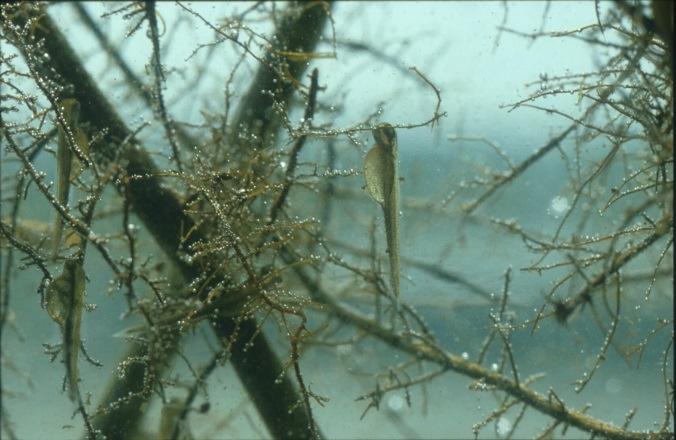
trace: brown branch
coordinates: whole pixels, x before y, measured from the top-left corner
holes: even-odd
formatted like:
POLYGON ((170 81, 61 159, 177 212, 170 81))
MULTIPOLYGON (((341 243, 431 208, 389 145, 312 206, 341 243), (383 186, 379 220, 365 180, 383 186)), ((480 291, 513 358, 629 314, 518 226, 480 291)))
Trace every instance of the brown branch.
POLYGON ((16 155, 20 158, 25 170, 29 173, 34 183, 52 205, 68 222, 80 235, 93 244, 116 275, 121 273, 108 251, 104 246, 104 240, 93 232, 86 223, 74 217, 66 207, 62 205, 50 191, 46 184, 43 182, 44 176, 37 171, 26 155, 22 150, 15 142, 7 128, 3 128, 3 133, 5 138, 16 155))
POLYGON ((431 87, 435 94, 437 99, 434 114, 431 120, 431 127, 433 128, 438 119, 439 118, 446 115, 446 112, 441 113, 439 112, 442 100, 441 97, 441 93, 437 86, 430 80, 415 66, 412 66, 408 68, 416 73, 420 78, 424 82, 431 87))
MULTIPOLYGON (((48 98, 56 99, 46 84, 59 84, 67 90, 81 103, 83 119, 96 129, 108 131, 109 141, 92 146, 91 156, 104 165, 117 156, 127 163, 125 171, 128 176, 144 175, 144 179, 133 179, 129 184, 132 207, 163 250, 187 280, 198 276, 198 268, 190 266, 178 258, 182 230, 190 230, 193 225, 192 219, 183 213, 181 202, 174 193, 163 186, 157 169, 146 151, 132 143, 117 152, 118 145, 130 137, 131 132, 121 120, 73 51, 56 25, 46 13, 42 6, 37 4, 16 4, 2 9, 4 33, 23 54, 34 78, 42 79, 38 83, 48 98), (34 57, 36 41, 41 41, 42 49, 49 57, 34 57), (21 30, 30 30, 29 36, 21 30)), ((239 335, 232 357, 234 367, 272 435, 276 438, 309 436, 308 429, 311 425, 302 409, 288 411, 300 398, 286 375, 279 384, 277 378, 281 367, 276 355, 264 336, 258 330, 254 320, 244 320, 239 327, 239 335), (245 348, 244 343, 250 340, 254 344, 245 348)), ((141 405, 149 396, 138 397, 94 420, 97 428, 110 438, 127 438, 142 416, 141 405)), ((301 15, 301 19, 287 21, 279 29, 284 41, 296 41, 288 35, 319 35, 327 11, 321 6, 317 8, 305 8, 309 14, 301 15)), ((112 403, 142 389, 146 371, 139 365, 122 379, 113 381, 106 393, 105 401, 112 403)), ((221 338, 227 339, 234 327, 233 318, 222 318, 213 326, 221 338)), ((197 230, 184 245, 189 245, 203 238, 197 230)))
POLYGON ((153 51, 151 65, 154 75, 154 81, 156 106, 155 106, 163 125, 168 140, 171 146, 174 160, 176 161, 178 171, 182 173, 182 165, 178 147, 173 130, 173 125, 170 121, 164 101, 162 90, 162 86, 165 81, 164 73, 162 69, 158 27, 154 1, 148 1, 144 3, 145 11, 145 15, 149 24, 149 38, 151 39, 153 51))
POLYGON ((247 135, 256 135, 256 141, 249 146, 255 148, 265 148, 271 144, 281 123, 273 108, 280 103, 287 105, 298 81, 307 66, 307 60, 303 59, 296 60, 280 55, 280 51, 303 53, 310 53, 318 41, 325 23, 330 14, 331 2, 322 1, 304 2, 295 2, 288 13, 278 23, 278 33, 270 40, 274 43, 268 50, 248 90, 242 97, 231 123, 231 143, 236 146, 244 139, 252 139, 247 135), (301 14, 297 14, 297 8, 302 8, 301 14), (278 67, 286 65, 285 72, 278 67), (295 28, 297 32, 286 32, 295 28))
MULTIPOLYGON (((142 82, 125 61, 117 49, 113 46, 97 24, 90 15, 83 4, 73 1, 72 5, 76 12, 79 18, 92 33, 98 41, 101 46, 112 59, 117 67, 120 69, 129 86, 139 95, 151 109, 153 106, 153 99, 151 94, 142 82)), ((180 125, 176 124, 174 120, 168 121, 184 147, 197 145, 197 140, 180 125)))
MULTIPOLYGON (((609 281, 611 276, 618 272, 624 266, 630 261, 672 230, 667 226, 656 229, 653 233, 637 244, 623 252, 616 254, 607 270, 602 271, 592 278, 580 291, 570 298, 557 304, 558 310, 557 315, 561 316, 565 318, 569 317, 575 309, 584 304, 591 301, 591 293, 595 290, 609 281)), ((662 224, 670 225, 671 221, 670 215, 669 218, 661 221, 662 224)))
MULTIPOLYGON (((489 303, 496 303, 499 299, 491 296, 491 293, 487 290, 460 275, 458 273, 446 270, 439 265, 436 265, 408 257, 402 257, 402 261, 408 266, 415 268, 427 273, 427 274, 444 282, 454 284, 458 284, 466 288, 472 293, 481 297, 489 303)), ((341 241, 335 240, 331 240, 331 245, 346 250, 355 255, 366 257, 371 257, 372 253, 367 250, 363 250, 357 247, 341 241)))
MULTIPOLYGON (((501 390, 542 413, 554 418, 557 422, 567 424, 594 435, 615 440, 665 440, 673 438, 673 433, 665 431, 628 431, 587 415, 582 411, 574 410, 535 391, 504 376, 458 356, 443 351, 438 346, 417 338, 413 339, 394 333, 389 329, 368 318, 361 313, 338 302, 315 282, 302 267, 294 267, 296 274, 312 295, 314 300, 326 305, 337 318, 356 327, 395 348, 422 360, 426 360, 469 377, 483 380, 486 384, 501 390)), ((288 264, 293 261, 293 257, 284 252, 282 256, 288 264)))
MULTIPOLYGON (((283 206, 285 202, 293 182, 293 177, 297 164, 297 158, 307 139, 307 134, 302 133, 296 140, 293 145, 289 154, 289 162, 285 173, 283 186, 278 196, 273 203, 270 210, 268 225, 273 224, 276 220, 280 210, 283 206)), ((316 97, 318 89, 318 69, 314 68, 311 77, 311 82, 308 95, 308 100, 305 111, 303 124, 309 125, 314 115, 316 102, 316 97)))
MULTIPOLYGON (((495 191, 513 180, 524 172, 532 165, 538 161, 548 153, 559 146, 565 138, 579 126, 579 122, 575 121, 558 135, 551 139, 536 152, 514 168, 510 172, 490 186, 484 193, 472 202, 465 206, 463 206, 463 210, 468 214, 472 213, 476 208, 492 195, 495 191)), ((638 66, 639 61, 643 56, 647 48, 648 41, 646 40, 637 48, 632 59, 628 60, 627 67, 611 85, 601 90, 599 94, 599 100, 595 102, 586 109, 583 115, 577 120, 584 121, 589 119, 596 110, 632 74, 638 66)))

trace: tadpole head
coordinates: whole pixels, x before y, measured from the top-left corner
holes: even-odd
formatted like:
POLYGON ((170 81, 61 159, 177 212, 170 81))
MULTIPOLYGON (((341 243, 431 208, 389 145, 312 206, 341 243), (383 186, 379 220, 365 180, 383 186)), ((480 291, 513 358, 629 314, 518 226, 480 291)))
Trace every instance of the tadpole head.
POLYGON ((395 130, 391 125, 387 123, 383 123, 374 128, 372 131, 375 141, 379 144, 383 146, 388 146, 393 145, 396 140, 396 134, 395 130))
POLYGON ((80 114, 80 103, 76 99, 70 98, 66 98, 60 102, 61 111, 66 118, 72 121, 78 121, 80 114))

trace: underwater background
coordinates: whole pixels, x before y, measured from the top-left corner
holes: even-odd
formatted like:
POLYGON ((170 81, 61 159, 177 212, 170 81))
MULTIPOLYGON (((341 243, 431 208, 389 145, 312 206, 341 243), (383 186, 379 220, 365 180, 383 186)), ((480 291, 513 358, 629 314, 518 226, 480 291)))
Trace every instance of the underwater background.
MULTIPOLYGON (((498 309, 507 270, 511 271, 507 312, 516 324, 535 317, 551 287, 567 270, 527 271, 541 256, 527 248, 519 234, 510 233, 503 223, 513 222, 538 237, 552 237, 576 197, 566 156, 576 149, 577 138, 564 139, 560 147, 487 199, 471 216, 463 214, 461 206, 481 194, 481 188, 463 187, 463 183, 487 174, 486 169, 507 170, 504 159, 482 138, 498 144, 513 163, 520 163, 570 124, 565 118, 531 108, 509 109, 508 105, 530 95, 544 75, 555 76, 598 69, 605 55, 582 41, 547 38, 533 40, 497 30, 500 25, 527 32, 575 29, 596 22, 594 2, 395 2, 367 3, 337 2, 333 14, 337 41, 370 43, 406 66, 417 66, 441 91, 441 110, 448 113, 433 127, 397 129, 401 183, 401 299, 417 309, 446 351, 475 360, 492 324, 489 315, 498 309), (475 285, 440 280, 421 268, 423 262, 457 275, 475 285)), ((664 237, 623 269, 622 314, 606 358, 582 392, 575 392, 575 384, 593 367, 606 336, 587 307, 575 312, 565 324, 549 319, 534 333, 529 326, 511 333, 512 350, 522 378, 545 372, 531 387, 545 395, 551 387, 567 406, 579 409, 589 402, 588 415, 621 426, 631 408, 637 408, 630 430, 658 430, 665 415, 665 398, 673 400, 673 389, 665 389, 665 377, 672 378, 673 302, 673 253, 668 237, 664 237), (640 357, 622 355, 622 349, 634 346, 648 338, 640 357), (660 267, 653 283, 649 274, 660 267), (665 349, 669 360, 663 372, 665 349)), ((345 341, 336 345, 308 344, 301 361, 305 381, 312 391, 329 399, 323 406, 312 405, 317 422, 326 438, 473 438, 472 429, 500 405, 504 397, 490 390, 469 390, 472 379, 449 371, 422 385, 386 394, 377 410, 358 398, 372 391, 390 367, 407 361, 407 356, 374 340, 359 341, 352 328, 338 328, 332 339, 345 341)), ((3 406, 11 410, 11 424, 18 438, 68 439, 81 437, 81 423, 61 387, 65 369, 58 360, 50 363, 41 343, 59 343, 61 329, 41 310, 35 273, 26 269, 12 279, 11 327, 3 329, 3 406)), ((362 131, 351 140, 336 138, 330 153, 325 139, 310 139, 299 158, 298 175, 306 174, 308 183, 291 192, 288 208, 299 218, 317 218, 334 251, 352 264, 368 266, 371 236, 375 237, 383 272, 387 272, 382 212, 363 188, 363 158, 374 141, 369 131, 362 131), (330 183, 334 195, 328 208, 317 200, 317 192, 330 183), (335 172, 317 180, 316 165, 335 172)), ((415 75, 375 62, 368 53, 340 51, 337 59, 318 59, 311 62, 320 71, 321 101, 337 103, 319 113, 313 123, 345 128, 377 110, 377 120, 394 124, 418 123, 432 116, 436 97, 415 75)), ((99 255, 90 251, 86 264, 88 301, 97 308, 84 314, 82 337, 89 353, 104 365, 99 368, 80 361, 81 388, 96 402, 110 377, 119 374, 118 363, 128 343, 121 335, 141 319, 123 316, 127 306, 122 295, 109 285, 110 274, 99 255)), ((230 365, 213 372, 208 381, 209 411, 190 413, 190 427, 195 438, 257 438, 269 436, 230 365)), ((168 28, 179 32, 164 61, 169 66, 183 66, 167 79, 168 99, 177 118, 196 124, 202 122, 199 108, 220 108, 208 94, 223 87, 217 67, 185 97, 171 92, 184 89, 193 47, 212 38, 206 29, 177 20, 181 12, 172 4, 157 3, 168 28)), ((88 66, 120 113, 134 121, 152 120, 152 112, 125 94, 118 75, 110 72, 106 57, 79 23, 68 4, 48 8, 88 66)), ((561 233, 588 237, 612 232, 633 200, 629 198, 605 210, 573 211, 561 233)), ((338 266, 322 266, 321 285, 364 313, 372 313, 373 297, 365 286, 338 266)), ((181 340, 182 355, 197 364, 207 361, 218 341, 202 323, 181 340)), ((613 187, 643 160, 638 142, 602 171, 599 180, 613 187)), ((142 32, 121 43, 123 56, 141 72, 151 53, 142 32)), ((532 438, 540 435, 553 420, 533 410, 527 410, 513 438, 532 438)), ((504 438, 519 414, 519 405, 499 416, 478 433, 478 438, 504 438)), ((53 213, 46 204, 30 203, 42 196, 30 187, 21 214, 36 221, 51 222, 53 213)), ((610 144, 601 136, 584 144, 580 168, 591 167, 606 155, 610 144)), ((158 145, 153 157, 163 166, 168 163, 162 131, 157 123, 140 135, 147 145, 158 145)), ((213 19, 245 5, 217 3, 190 4, 213 19)), ((546 105, 573 113, 580 109, 578 96, 549 97, 546 105)), ((289 346, 277 325, 268 322, 264 328, 285 360, 289 346)), ((144 430, 155 433, 162 405, 155 399, 149 404, 144 430)), ((158 257, 163 253, 139 224, 142 252, 158 257)), ((179 383, 192 377, 184 362, 177 358, 168 374, 179 383)), ((126 25, 118 20, 101 20, 101 26, 112 35, 123 35, 126 25)), ((102 233, 114 230, 120 217, 99 219, 93 228, 102 233)), ((483 365, 501 363, 501 343, 494 342, 483 365)), ((53 170, 53 157, 42 153, 35 162, 38 169, 53 170)), ((579 276, 564 286, 563 296, 576 292, 586 281, 579 276)), ((86 4, 95 17, 114 8, 112 4, 86 4)), ((3 156, 2 175, 11 176, 19 167, 3 156)), ((569 428, 565 438, 589 438, 589 434, 569 428)), ((310 314, 310 327, 322 325, 324 317, 310 314)), ((103 201, 113 208, 117 197, 109 190, 103 201)), ((296 108, 289 117, 296 122, 303 114, 296 108)), ((236 79, 235 86, 246 85, 246 74, 236 79)), ((260 23, 260 32, 270 31, 271 23, 260 23)), ((543 260, 549 264, 560 260, 560 255, 543 260)), ((181 395, 185 390, 180 387, 167 393, 181 395)), ((600 3, 602 17, 610 4, 600 3)), ((550 438, 560 438, 560 426, 550 438)), ((294 279, 285 287, 293 292, 294 279)))

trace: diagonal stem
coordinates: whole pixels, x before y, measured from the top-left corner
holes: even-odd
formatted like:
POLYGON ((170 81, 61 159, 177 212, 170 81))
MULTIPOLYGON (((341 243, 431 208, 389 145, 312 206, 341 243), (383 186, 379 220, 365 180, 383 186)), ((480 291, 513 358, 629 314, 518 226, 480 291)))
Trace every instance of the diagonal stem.
MULTIPOLYGON (((56 99, 47 88, 48 83, 64 85, 82 105, 83 122, 88 122, 94 129, 107 131, 109 142, 92 146, 91 156, 101 165, 109 163, 117 156, 126 164, 125 171, 127 175, 142 175, 146 178, 128 183, 132 208, 161 247, 187 280, 196 277, 198 269, 179 260, 177 253, 181 246, 187 246, 203 238, 199 232, 193 233, 187 243, 180 243, 181 231, 192 229, 193 221, 182 210, 181 202, 175 194, 163 186, 157 168, 146 151, 138 145, 126 142, 134 137, 104 96, 58 28, 41 5, 22 4, 6 7, 3 11, 3 26, 5 34, 22 53, 34 77, 43 80, 38 82, 47 97, 56 99), (35 41, 42 41, 42 49, 49 57, 35 57, 35 41), (24 29, 31 29, 32 35, 21 34, 24 29)), ((272 436, 276 438, 304 438, 313 436, 308 427, 313 426, 302 407, 294 405, 301 399, 289 378, 284 374, 280 383, 275 383, 281 369, 280 361, 253 319, 239 322, 239 338, 231 359, 239 378, 243 383, 272 436), (253 342, 244 353, 240 344, 247 341, 253 342)), ((142 405, 149 399, 150 395, 140 395, 95 420, 95 428, 110 438, 128 438, 140 421, 142 405)), ((146 372, 142 366, 133 367, 124 378, 111 381, 101 406, 106 407, 120 398, 143 389, 146 372)), ((279 29, 278 33, 305 35, 319 35, 328 11, 321 8, 307 8, 298 18, 284 23, 288 26, 279 29), (321 9, 324 20, 308 20, 308 13, 314 14, 321 9), (298 31, 298 26, 305 26, 305 31, 298 31)), ((233 318, 224 318, 213 327, 220 338, 227 340, 236 324, 233 318)), ((143 355, 144 348, 131 348, 131 353, 143 355)), ((179 339, 177 335, 168 349, 175 350, 179 339)), ((158 364, 159 374, 168 362, 158 364)), ((117 189, 123 191, 122 183, 117 189)))

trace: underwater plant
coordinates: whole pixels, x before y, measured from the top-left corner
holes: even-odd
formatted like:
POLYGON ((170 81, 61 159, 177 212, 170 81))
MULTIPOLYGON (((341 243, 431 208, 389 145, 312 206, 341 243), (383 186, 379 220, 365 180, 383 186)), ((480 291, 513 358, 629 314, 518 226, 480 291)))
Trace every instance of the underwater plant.
POLYGON ((673 23, 663 19, 670 3, 617 1, 603 13, 597 1, 595 22, 577 30, 551 32, 523 33, 507 27, 508 8, 494 44, 508 38, 574 40, 602 51, 595 72, 542 73, 530 95, 504 107, 509 112, 531 110, 564 120, 566 125, 533 151, 506 150, 486 136, 450 135, 442 158, 433 163, 410 134, 423 127, 441 132, 448 98, 433 76, 372 43, 344 39, 335 11, 350 4, 315 1, 238 3, 223 17, 215 4, 134 2, 99 5, 105 12, 94 18, 91 4, 8 3, 0 6, 2 183, 0 223, 2 379, 0 389, 3 436, 20 439, 36 412, 60 414, 54 438, 171 438, 451 437, 673 439, 673 278, 673 23), (427 98, 424 116, 407 123, 386 115, 386 100, 361 114, 333 70, 341 58, 365 59, 415 84, 415 94, 427 98), (550 185, 559 178, 556 197, 546 198, 551 222, 546 225, 532 211, 531 199, 550 185), (602 404, 592 408, 600 382, 611 399, 632 401, 623 420, 602 404), (655 375, 659 380, 636 385, 648 390, 634 396, 618 371, 634 379, 655 375), (470 146, 477 144, 489 146, 499 160, 470 146), (72 11, 73 23, 55 19, 65 9, 72 11), (80 46, 84 34, 93 36, 94 48, 80 46), (377 421, 369 433, 357 430, 371 418, 377 421), (428 167, 415 172, 413 153, 428 167), (573 101, 571 111, 557 99, 573 101), (40 346, 47 356, 30 355, 40 346), (201 42, 188 38, 196 28, 201 42))

